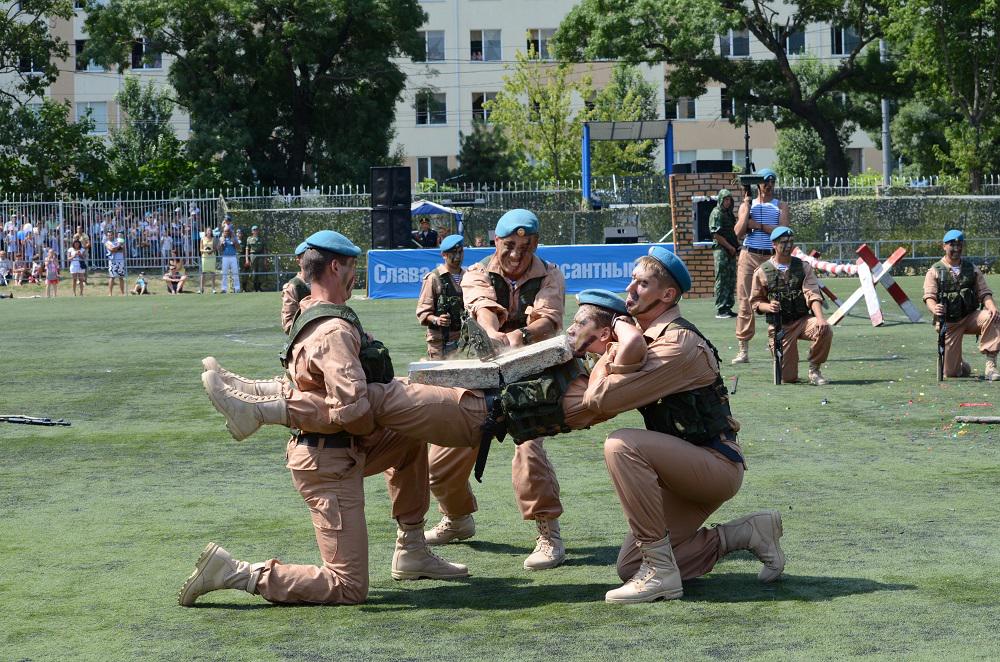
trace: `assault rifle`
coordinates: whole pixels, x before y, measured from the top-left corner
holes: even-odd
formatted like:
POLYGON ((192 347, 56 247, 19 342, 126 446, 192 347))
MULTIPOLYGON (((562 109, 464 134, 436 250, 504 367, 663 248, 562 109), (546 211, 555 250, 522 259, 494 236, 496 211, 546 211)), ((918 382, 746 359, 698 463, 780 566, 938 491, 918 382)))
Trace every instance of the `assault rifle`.
POLYGON ((944 380, 944 364, 945 342, 947 327, 944 316, 938 316, 936 319, 938 334, 937 367, 937 379, 939 382, 944 380))
POLYGON ((46 417, 35 417, 20 415, 0 415, 0 422, 29 425, 52 426, 70 426, 71 423, 62 419, 53 420, 46 417))
POLYGON ((776 385, 782 385, 783 341, 785 335, 785 331, 782 325, 780 311, 776 313, 767 313, 765 317, 767 322, 774 326, 773 349, 773 383, 776 385))

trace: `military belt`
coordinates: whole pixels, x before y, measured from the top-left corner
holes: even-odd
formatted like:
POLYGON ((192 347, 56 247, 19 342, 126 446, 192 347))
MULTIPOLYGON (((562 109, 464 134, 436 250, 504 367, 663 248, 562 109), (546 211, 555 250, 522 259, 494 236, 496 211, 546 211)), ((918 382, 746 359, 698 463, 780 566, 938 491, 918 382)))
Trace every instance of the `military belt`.
MULTIPOLYGON (((745 461, 741 454, 731 447, 724 444, 722 440, 716 440, 704 446, 715 450, 731 461, 745 466, 745 461)), ((736 434, 732 430, 728 430, 722 434, 726 441, 736 442, 736 434)))
POLYGON ((353 436, 344 431, 335 434, 301 433, 295 436, 296 445, 303 445, 319 449, 330 448, 351 448, 353 441, 353 436))
POLYGON ((774 255, 773 249, 758 249, 744 246, 743 249, 751 253, 760 255, 769 256, 774 255))

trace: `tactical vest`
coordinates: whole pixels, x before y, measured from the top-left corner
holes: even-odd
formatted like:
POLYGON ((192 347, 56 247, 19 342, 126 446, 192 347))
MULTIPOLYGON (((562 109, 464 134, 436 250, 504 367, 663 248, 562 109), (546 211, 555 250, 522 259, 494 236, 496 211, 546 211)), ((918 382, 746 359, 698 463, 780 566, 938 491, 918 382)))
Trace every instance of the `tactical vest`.
MULTIPOLYGON (((728 391, 724 384, 721 374, 717 373, 715 381, 710 385, 668 395, 655 402, 639 408, 647 429, 678 437, 698 446, 712 446, 734 461, 742 462, 742 458, 735 459, 727 453, 737 454, 731 449, 718 442, 722 436, 733 439, 741 426, 733 417, 729 404, 728 391)), ((719 357, 715 346, 692 324, 681 317, 666 326, 664 332, 679 328, 691 331, 707 343, 719 364, 719 357)))
MULTIPOLYGON (((532 306, 544 279, 544 275, 527 281, 519 288, 518 297, 518 309, 516 313, 508 316, 507 320, 502 326, 500 330, 506 332, 524 327, 527 323, 526 309, 532 306)), ((496 294, 496 301, 506 310, 510 311, 510 287, 505 277, 501 274, 487 270, 490 282, 496 294)), ((483 259, 479 264, 487 269, 492 256, 483 259)), ((547 270, 547 263, 539 258, 547 270)))
POLYGON ((779 301, 781 321, 782 325, 794 323, 804 317, 812 314, 806 301, 802 287, 804 281, 805 273, 802 261, 798 258, 792 257, 790 265, 784 274, 769 259, 761 266, 767 278, 768 297, 770 301, 779 301))
POLYGON ((436 298, 434 304, 434 311, 436 315, 449 314, 451 321, 449 328, 452 331, 460 331, 462 324, 462 314, 464 310, 464 300, 462 290, 457 287, 450 273, 438 274, 440 285, 440 293, 436 298))
POLYGON ((361 339, 359 357, 367 382, 388 383, 392 381, 394 374, 391 358, 387 349, 381 341, 368 339, 355 312, 349 306, 336 304, 323 303, 312 306, 297 316, 289 332, 289 340, 279 357, 283 366, 287 369, 291 359, 292 348, 305 327, 315 320, 329 318, 338 318, 350 322, 357 330, 361 339))
POLYGON ((565 422, 562 400, 570 382, 584 372, 582 364, 577 358, 566 363, 548 368, 535 378, 511 383, 503 387, 500 399, 504 414, 508 433, 518 442, 571 431, 565 422))
POLYGON ((957 279, 952 276, 951 267, 942 261, 938 261, 933 266, 937 273, 938 294, 937 301, 945 306, 945 318, 947 322, 956 322, 979 308, 976 290, 976 269, 970 261, 963 259, 961 262, 959 275, 957 279))
POLYGON ((292 284, 295 297, 297 301, 300 301, 311 293, 311 286, 296 275, 289 282, 292 284))

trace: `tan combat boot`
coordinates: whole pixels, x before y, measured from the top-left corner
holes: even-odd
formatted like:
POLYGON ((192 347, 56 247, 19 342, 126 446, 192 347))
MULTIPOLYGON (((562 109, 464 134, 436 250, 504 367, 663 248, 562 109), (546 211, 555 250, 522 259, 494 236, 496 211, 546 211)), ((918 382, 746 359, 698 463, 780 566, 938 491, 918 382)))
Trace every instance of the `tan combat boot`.
POLYGON ((780 512, 771 510, 758 512, 715 527, 720 537, 720 558, 736 550, 750 550, 764 565, 758 576, 760 582, 769 583, 778 579, 782 573, 785 565, 785 557, 778 542, 783 532, 780 512))
POLYGON ((749 345, 748 341, 738 341, 738 353, 736 357, 732 359, 731 364, 749 363, 749 358, 748 351, 749 345))
POLYGON ((681 578, 669 539, 667 537, 655 542, 638 544, 643 561, 635 575, 621 587, 607 592, 605 600, 610 603, 636 603, 651 602, 662 599, 669 600, 680 598, 683 594, 681 578))
POLYGON ((809 382, 814 385, 820 386, 828 384, 829 382, 821 373, 819 364, 810 364, 808 374, 809 382))
POLYGON ((472 537, 475 533, 475 522, 472 515, 468 514, 452 518, 446 515, 442 517, 441 521, 432 529, 425 532, 425 540, 428 545, 442 545, 454 541, 460 541, 472 537))
POLYGON ((235 559, 225 550, 217 544, 209 543, 199 558, 194 571, 188 578, 178 594, 178 604, 187 607, 193 606, 199 596, 212 591, 224 589, 242 590, 252 594, 257 594, 256 586, 265 565, 263 562, 252 564, 235 559))
POLYGON ((226 385, 218 373, 212 371, 202 373, 203 385, 213 405, 226 419, 226 426, 235 440, 240 441, 253 434, 264 424, 278 424, 287 426, 289 422, 286 401, 282 396, 260 396, 244 393, 226 385))
POLYGON ((537 518, 535 521, 539 534, 536 539, 536 545, 532 553, 525 559, 523 566, 525 570, 541 570, 554 568, 562 564, 565 559, 565 548, 561 538, 560 527, 558 519, 537 518))
POLYGON ((997 353, 986 354, 986 360, 984 374, 984 379, 988 381, 996 381, 1000 380, 1000 372, 997 367, 997 353))
POLYGON ((438 579, 448 579, 469 577, 469 572, 465 565, 449 562, 439 557, 429 549, 425 540, 423 529, 425 522, 407 525, 400 522, 397 532, 397 540, 392 562, 391 575, 395 580, 438 579))
POLYGON ((202 361, 204 371, 213 371, 219 374, 225 384, 239 391, 253 395, 283 395, 283 381, 279 378, 260 380, 254 380, 245 378, 222 367, 214 357, 205 357, 202 361))

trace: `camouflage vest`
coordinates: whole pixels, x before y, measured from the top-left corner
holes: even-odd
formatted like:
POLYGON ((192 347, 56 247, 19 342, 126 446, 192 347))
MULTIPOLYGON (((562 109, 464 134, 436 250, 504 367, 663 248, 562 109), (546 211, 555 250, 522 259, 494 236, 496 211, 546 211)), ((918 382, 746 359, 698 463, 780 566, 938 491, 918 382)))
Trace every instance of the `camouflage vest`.
MULTIPOLYGON (((527 323, 526 309, 532 306, 544 279, 544 275, 525 282, 518 291, 518 309, 516 313, 509 316, 500 330, 506 332, 524 327, 527 323)), ((506 310, 510 311, 510 287, 506 279, 500 274, 487 270, 488 277, 496 295, 496 301, 506 310)), ((484 258, 480 263, 486 270, 493 256, 484 258)), ((541 259, 543 265, 547 268, 547 263, 541 259)))
POLYGON ((367 382, 388 383, 392 381, 394 374, 391 358, 387 349, 381 341, 368 339, 355 312, 349 306, 325 303, 312 306, 297 316, 289 332, 289 339, 279 357, 283 366, 287 369, 290 361, 293 346, 304 329, 315 320, 329 318, 338 318, 350 322, 357 330, 361 339, 359 357, 367 382))
MULTIPOLYGON (((735 434, 740 428, 739 423, 733 419, 729 404, 728 391, 723 382, 721 374, 717 374, 716 379, 711 385, 667 395, 655 402, 639 408, 647 429, 678 437, 698 446, 714 445, 722 435, 735 434)), ((691 331, 707 343, 719 364, 719 357, 715 346, 692 324, 681 317, 666 326, 664 332, 679 328, 691 331)))
POLYGON ((978 304, 976 292, 976 269, 970 261, 962 259, 958 279, 952 277, 951 267, 942 261, 938 261, 932 267, 937 272, 938 296, 938 302, 945 306, 945 318, 947 322, 955 322, 978 309, 978 304))
POLYGON ((802 287, 805 275, 803 264, 799 258, 792 257, 788 268, 783 274, 769 259, 761 266, 767 278, 768 297, 770 301, 780 301, 781 321, 783 325, 795 322, 804 317, 812 314, 806 301, 802 287))
POLYGON ((300 301, 311 293, 311 286, 296 275, 289 281, 293 286, 293 290, 296 300, 300 301))
POLYGON ((548 368, 535 378, 512 383, 503 387, 500 398, 506 420, 507 432, 518 442, 570 431, 566 423, 561 401, 571 381, 584 372, 581 362, 577 358, 566 363, 548 368))
POLYGON ((450 273, 446 272, 438 274, 440 285, 440 292, 434 303, 434 311, 436 315, 449 314, 452 322, 448 328, 452 331, 460 331, 462 324, 462 316, 464 309, 464 300, 462 290, 456 286, 450 273))

